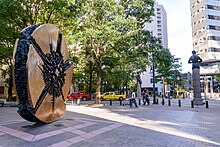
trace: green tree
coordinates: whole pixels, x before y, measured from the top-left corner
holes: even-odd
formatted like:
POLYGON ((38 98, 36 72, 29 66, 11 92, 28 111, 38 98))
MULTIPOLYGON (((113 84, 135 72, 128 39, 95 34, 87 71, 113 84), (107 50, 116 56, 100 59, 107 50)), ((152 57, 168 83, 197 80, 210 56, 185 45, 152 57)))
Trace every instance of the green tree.
POLYGON ((161 77, 167 78, 172 75, 172 71, 174 63, 174 57, 169 50, 169 49, 164 48, 160 50, 159 50, 156 55, 156 59, 158 64, 157 65, 157 70, 156 70, 159 75, 159 78, 163 78, 161 77))
POLYGON ((67 21, 70 15, 73 11, 76 12, 73 2, 66 0, 12 0, 9 2, 6 0, 0 0, 1 9, 0 10, 0 62, 1 66, 4 65, 8 65, 7 69, 3 71, 4 75, 8 74, 10 78, 9 83, 9 88, 8 99, 11 100, 12 90, 12 60, 13 48, 15 41, 19 36, 19 32, 26 27, 30 25, 37 24, 51 23, 56 25, 62 29, 67 34, 66 28, 70 21, 67 21))
MULTIPOLYGON (((134 39, 138 39, 134 37, 143 28, 143 24, 149 19, 153 11, 153 0, 147 0, 128 1, 102 0, 88 0, 86 1, 78 1, 81 5, 81 12, 80 16, 78 20, 78 33, 74 36, 73 40, 81 44, 83 50, 89 50, 90 57, 92 58, 96 67, 96 99, 95 103, 100 103, 100 96, 101 76, 103 68, 103 64, 104 58, 108 56, 112 57, 120 55, 116 52, 119 42, 124 39, 133 36, 134 39)), ((135 49, 134 43, 131 48, 135 49)))

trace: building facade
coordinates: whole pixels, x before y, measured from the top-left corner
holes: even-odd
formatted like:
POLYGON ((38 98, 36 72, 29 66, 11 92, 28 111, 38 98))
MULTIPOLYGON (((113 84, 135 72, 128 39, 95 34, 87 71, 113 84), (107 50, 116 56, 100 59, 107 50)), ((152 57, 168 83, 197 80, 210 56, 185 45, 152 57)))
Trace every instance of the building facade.
MULTIPOLYGON (((4 79, 2 76, 2 70, 0 70, 0 100, 2 98, 6 99, 8 95, 8 88, 6 86, 6 80, 7 77, 8 78, 10 77, 6 76, 6 78, 5 77, 4 79)), ((0 68, 5 70, 7 67, 5 66, 0 66, 0 68)))
POLYGON ((201 78, 201 86, 204 98, 205 97, 215 97, 215 91, 216 91, 214 87, 215 81, 215 75, 219 73, 220 55, 220 0, 190 0, 191 16, 192 36, 193 48, 197 53, 203 60, 200 70, 201 78))
MULTIPOLYGON (((146 24, 145 29, 151 32, 153 36, 160 38, 164 47, 167 48, 168 48, 168 44, 167 29, 167 15, 165 10, 164 7, 156 2, 155 1, 154 10, 154 16, 152 16, 152 22, 146 24)), ((147 67, 146 70, 146 72, 143 72, 141 76, 142 78, 142 90, 144 90, 148 92, 151 96, 153 93, 153 72, 152 67, 147 67)), ((160 80, 159 82, 156 82, 155 87, 155 89, 158 94, 163 93, 163 89, 164 89, 163 85, 160 80)), ((156 72, 155 74, 157 74, 156 72)))

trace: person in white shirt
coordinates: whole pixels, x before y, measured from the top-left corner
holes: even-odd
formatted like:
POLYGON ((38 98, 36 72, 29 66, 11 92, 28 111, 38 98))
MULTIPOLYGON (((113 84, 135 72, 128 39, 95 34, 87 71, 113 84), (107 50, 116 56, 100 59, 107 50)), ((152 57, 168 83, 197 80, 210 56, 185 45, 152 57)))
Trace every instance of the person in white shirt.
POLYGON ((132 95, 130 102, 130 107, 132 107, 132 103, 134 103, 135 107, 137 107, 136 99, 135 101, 136 95, 135 90, 133 90, 132 95))

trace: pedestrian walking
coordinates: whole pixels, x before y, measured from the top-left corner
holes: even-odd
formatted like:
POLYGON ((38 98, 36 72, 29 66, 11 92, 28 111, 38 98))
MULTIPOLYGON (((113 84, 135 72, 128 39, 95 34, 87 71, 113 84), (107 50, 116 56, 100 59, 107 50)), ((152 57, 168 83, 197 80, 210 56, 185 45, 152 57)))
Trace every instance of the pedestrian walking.
POLYGON ((145 94, 145 101, 144 105, 146 105, 146 102, 148 106, 150 104, 150 100, 148 94, 145 94))
POLYGON ((142 94, 143 105, 147 104, 146 103, 146 94, 144 90, 142 94))
POLYGON ((135 101, 136 95, 135 90, 133 90, 131 99, 130 102, 131 100, 130 105, 131 108, 133 103, 134 104, 136 108, 137 106, 136 99, 135 101))
POLYGON ((146 101, 149 106, 150 102, 149 96, 150 95, 146 94, 146 101))

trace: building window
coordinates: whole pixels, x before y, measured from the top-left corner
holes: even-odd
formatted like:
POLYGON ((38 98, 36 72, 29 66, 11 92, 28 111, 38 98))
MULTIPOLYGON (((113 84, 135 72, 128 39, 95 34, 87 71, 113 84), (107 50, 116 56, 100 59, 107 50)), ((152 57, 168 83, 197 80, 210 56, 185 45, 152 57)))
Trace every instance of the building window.
POLYGON ((209 52, 220 52, 220 48, 210 47, 209 50, 209 52))
POLYGON ((215 30, 220 31, 220 26, 217 26, 209 25, 209 29, 211 30, 215 30))
POLYGON ((220 37, 218 36, 208 36, 208 40, 211 40, 220 41, 220 37))
POLYGON ((0 86, 0 94, 4 94, 4 86, 0 86))
POLYGON ((208 15, 208 19, 220 20, 220 16, 208 15))
MULTIPOLYGON (((150 82, 152 85, 153 81, 153 78, 150 78, 150 82)), ((159 81, 156 77, 155 79, 155 83, 158 83, 159 81)))
POLYGON ((216 10, 220 11, 220 6, 208 5, 207 4, 207 8, 210 9, 216 10))

